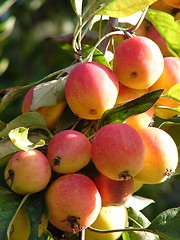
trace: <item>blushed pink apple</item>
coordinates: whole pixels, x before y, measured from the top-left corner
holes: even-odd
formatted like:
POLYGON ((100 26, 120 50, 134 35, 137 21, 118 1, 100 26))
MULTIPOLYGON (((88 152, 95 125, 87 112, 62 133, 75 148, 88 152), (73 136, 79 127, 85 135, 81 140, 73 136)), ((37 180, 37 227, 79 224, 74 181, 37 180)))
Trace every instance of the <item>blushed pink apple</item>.
POLYGON ((65 174, 66 173, 71 173, 76 172, 87 165, 89 162, 91 158, 91 144, 88 138, 82 133, 78 131, 74 130, 65 130, 55 134, 53 138, 50 141, 48 145, 47 157, 54 171, 65 174))
POLYGON ((164 67, 164 63, 163 56, 157 44, 147 37, 138 36, 127 39, 120 43, 116 49, 114 56, 113 69, 118 78, 119 82, 130 88, 139 89, 145 89, 153 85, 158 79, 161 75, 164 67))
POLYGON ((5 169, 4 176, 6 182, 11 189, 16 193, 24 195, 30 193, 34 193, 38 192, 42 190, 46 187, 50 180, 51 174, 51 167, 48 160, 44 154, 38 150, 34 149, 35 150, 24 151, 20 151, 14 154, 14 155, 9 161, 5 169))
POLYGON ((92 141, 92 159, 96 167, 101 173, 110 178, 114 180, 125 180, 133 177, 139 173, 143 166, 145 154, 145 147, 142 139, 140 135, 137 130, 130 126, 126 124, 122 123, 112 123, 104 126, 97 131, 92 141))
POLYGON ((116 76, 113 71, 104 65, 100 63, 94 62, 86 62, 76 66, 70 73, 66 81, 65 90, 65 96, 68 104, 71 109, 75 114, 81 118, 88 119, 100 119, 103 113, 108 109, 114 107, 118 93, 119 87, 118 81, 116 76))
POLYGON ((101 174, 97 176, 95 176, 91 178, 95 184, 101 196, 102 200, 102 206, 117 206, 124 205, 129 198, 131 196, 132 196, 134 189, 134 180, 135 179, 131 178, 125 181, 119 181, 113 180, 101 174))
POLYGON ((87 228, 95 221, 100 211, 101 207, 101 198, 99 193, 95 185, 91 179, 84 175, 75 173, 73 174, 68 174, 61 176, 54 181, 49 187, 46 194, 46 202, 50 212, 50 216, 49 219, 50 223, 59 229, 63 231, 75 233, 87 228))

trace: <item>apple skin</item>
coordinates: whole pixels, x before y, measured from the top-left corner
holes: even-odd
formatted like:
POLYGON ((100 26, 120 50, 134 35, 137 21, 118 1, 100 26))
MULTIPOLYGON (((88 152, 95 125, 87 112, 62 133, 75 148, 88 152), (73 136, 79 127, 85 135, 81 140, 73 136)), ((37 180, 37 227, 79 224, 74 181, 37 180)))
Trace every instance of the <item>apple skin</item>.
POLYGON ((97 131, 92 141, 92 159, 96 167, 102 174, 111 179, 116 180, 125 180, 133 177, 139 173, 142 168, 144 163, 145 153, 145 147, 141 137, 139 133, 135 129, 128 125, 123 123, 112 123, 104 126, 97 131))
POLYGON ((50 141, 48 145, 47 157, 51 165, 53 170, 59 173, 65 174, 66 173, 71 173, 76 172, 87 165, 89 162, 91 158, 91 144, 88 138, 82 133, 78 131, 74 130, 64 130, 54 135, 54 136, 50 141))
POLYGON ((46 202, 50 212, 49 220, 52 225, 61 230, 67 232, 75 233, 87 228, 95 221, 100 211, 102 203, 101 197, 95 185, 92 180, 88 177, 81 174, 74 173, 72 174, 68 174, 61 176, 51 183, 51 184, 47 190, 46 197, 46 202))
POLYGON ((156 43, 159 47, 164 57, 167 57, 172 56, 172 55, 169 50, 168 51, 167 45, 164 39, 152 24, 147 30, 147 32, 146 37, 147 37, 156 43))
MULTIPOLYGON (((44 118, 46 122, 49 129, 54 129, 60 117, 66 106, 66 101, 62 101, 62 102, 55 104, 57 105, 47 106, 39 107, 39 108, 35 110, 35 111, 40 113, 44 118)), ((24 98, 23 100, 22 107, 22 113, 25 113, 30 112, 31 105, 32 105, 33 96, 34 88, 36 87, 32 87, 27 93, 24 98)))
POLYGON ((132 196, 134 189, 134 179, 132 178, 125 181, 116 181, 109 178, 101 174, 97 176, 95 176, 91 178, 95 184, 101 196, 102 200, 102 206, 117 206, 124 205, 130 196, 132 196))
POLYGON ((85 62, 78 65, 70 72, 66 81, 65 88, 65 95, 67 102, 73 113, 82 118, 92 120, 99 119, 106 110, 114 107, 119 90, 119 86, 117 78, 113 71, 104 65, 100 63, 94 62, 85 62))
POLYGON ((158 79, 162 73, 164 67, 164 63, 163 56, 157 44, 148 38, 141 36, 131 38, 127 39, 120 43, 116 49, 114 56, 113 69, 118 78, 119 82, 130 88, 139 89, 145 89, 153 85, 158 79))
POLYGON ((180 9, 180 1, 178 0, 163 0, 166 4, 174 8, 176 8, 180 9))
POLYGON ((163 182, 170 178, 177 166, 178 162, 178 152, 177 147, 174 141, 170 135, 163 130, 158 128, 152 127, 148 127, 146 128, 141 129, 137 132, 139 132, 144 142, 145 146, 146 156, 144 161, 144 165, 142 169, 135 177, 135 179, 147 184, 155 184, 163 182))
MULTIPOLYGON (((92 223, 91 227, 102 230, 103 230, 124 229, 127 225, 128 221, 128 215, 126 207, 123 205, 121 206, 114 206, 102 207, 100 212, 97 218, 93 224, 92 223)), ((121 237, 122 232, 103 233, 99 233, 91 231, 88 229, 86 229, 85 232, 86 240, 114 240, 119 239, 120 235, 121 237)))
POLYGON ((25 194, 38 192, 44 189, 49 182, 49 181, 51 177, 51 167, 48 160, 44 154, 38 150, 34 149, 35 150, 24 151, 20 151, 14 154, 14 155, 9 161, 5 169, 4 176, 6 182, 11 189, 13 191, 19 194, 25 195, 25 194))
MULTIPOLYGON (((179 75, 180 69, 180 59, 175 57, 165 57, 164 60, 164 69, 162 74, 155 84, 154 84, 148 89, 151 91, 157 90, 160 89, 164 89, 163 93, 161 94, 166 94, 170 88, 174 85, 178 83, 180 83, 180 73, 179 75)), ((160 97, 156 103, 157 106, 165 106, 173 108, 176 108, 180 106, 180 103, 177 101, 173 99, 171 99, 167 97, 160 97)), ((173 118, 174 117, 174 113, 171 111, 164 111, 160 109, 157 109, 156 114, 158 116, 165 119, 173 118)))

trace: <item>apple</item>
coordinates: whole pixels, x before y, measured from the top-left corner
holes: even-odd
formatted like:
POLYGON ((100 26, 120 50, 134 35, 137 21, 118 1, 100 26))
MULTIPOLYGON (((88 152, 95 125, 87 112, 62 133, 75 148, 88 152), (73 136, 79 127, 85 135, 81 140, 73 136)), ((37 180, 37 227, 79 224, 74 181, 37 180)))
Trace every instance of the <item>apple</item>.
POLYGON ((100 211, 101 207, 101 197, 95 185, 91 179, 85 175, 76 173, 66 174, 60 177, 53 181, 47 190, 46 197, 46 202, 49 209, 50 215, 49 219, 50 223, 60 230, 73 233, 78 232, 90 226, 96 219, 100 211))
POLYGON ((50 180, 51 176, 51 167, 48 160, 44 154, 38 150, 34 149, 35 150, 24 151, 20 151, 14 154, 13 156, 8 162, 5 169, 4 173, 4 177, 6 182, 11 189, 13 191, 19 194, 25 195, 25 194, 38 192, 42 190, 46 187, 50 180))
POLYGON ((104 126, 97 131, 92 141, 92 159, 95 165, 99 172, 100 172, 107 177, 114 180, 126 180, 133 177, 139 173, 142 168, 144 163, 145 153, 145 147, 142 139, 140 135, 137 130, 128 125, 124 123, 112 123, 104 126))
POLYGON ((113 71, 104 65, 100 63, 94 62, 85 62, 76 66, 70 73, 66 81, 65 88, 65 96, 68 104, 73 113, 79 117, 82 118, 91 120, 100 119, 102 115, 106 110, 114 107, 119 90, 119 86, 117 78, 113 71))
POLYGON ((113 180, 101 174, 97 176, 95 176, 91 178, 95 184, 101 196, 102 200, 102 206, 117 206, 124 205, 129 198, 131 196, 132 196, 134 188, 134 179, 132 178, 125 181, 119 181, 113 180))
POLYGON ((147 184, 155 184, 160 183, 165 181, 172 176, 173 172, 174 173, 178 163, 178 152, 177 147, 174 141, 170 135, 163 130, 155 127, 146 127, 148 128, 143 128, 138 131, 140 134, 144 142, 145 146, 145 151, 146 153, 143 167, 142 169, 135 177, 137 180, 147 184))
POLYGON ((139 89, 137 90, 145 89, 153 85, 158 79, 161 75, 164 67, 164 63, 163 56, 157 44, 150 39, 146 37, 140 36, 136 36, 138 37, 133 37, 125 40, 118 45, 114 54, 113 69, 118 78, 119 82, 130 88, 139 89))
POLYGON ((78 131, 74 130, 64 130, 54 135, 48 144, 47 157, 51 165, 53 170, 56 172, 65 174, 66 173, 71 173, 76 172, 87 165, 89 162, 91 158, 91 144, 88 138, 82 133, 78 131))

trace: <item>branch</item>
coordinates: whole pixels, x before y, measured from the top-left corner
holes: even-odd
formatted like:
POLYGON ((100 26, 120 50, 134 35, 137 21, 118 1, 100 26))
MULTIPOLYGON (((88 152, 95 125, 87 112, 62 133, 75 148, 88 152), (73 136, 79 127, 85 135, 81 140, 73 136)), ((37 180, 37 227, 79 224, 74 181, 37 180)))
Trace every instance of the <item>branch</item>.
MULTIPOLYGON (((115 30, 115 29, 118 25, 118 18, 116 18, 110 17, 106 28, 105 35, 115 30)), ((106 39, 102 41, 98 48, 104 55, 108 47, 111 37, 107 37, 106 39)))

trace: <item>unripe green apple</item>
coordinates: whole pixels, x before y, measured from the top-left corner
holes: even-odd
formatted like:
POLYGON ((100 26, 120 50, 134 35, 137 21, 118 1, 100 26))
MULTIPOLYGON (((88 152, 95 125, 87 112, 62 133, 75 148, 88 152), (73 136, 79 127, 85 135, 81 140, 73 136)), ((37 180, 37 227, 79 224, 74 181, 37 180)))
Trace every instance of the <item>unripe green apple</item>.
POLYGON ((9 161, 5 169, 4 176, 6 182, 11 189, 13 191, 19 194, 25 195, 25 194, 38 192, 44 189, 49 182, 51 175, 51 167, 48 160, 44 154, 38 150, 30 150, 28 151, 20 151, 14 154, 14 155, 9 161))
POLYGON ((148 38, 146 37, 138 36, 127 39, 120 43, 116 49, 114 56, 113 69, 118 78, 119 82, 130 88, 139 89, 145 89, 153 85, 158 79, 162 73, 164 67, 164 63, 163 56, 157 44, 148 38))
POLYGON ((100 63, 94 62, 86 62, 76 66, 70 73, 66 81, 65 90, 65 96, 68 104, 71 109, 75 114, 81 118, 88 119, 99 119, 106 110, 114 107, 118 93, 119 87, 118 81, 116 76, 113 71, 104 65, 100 63))
POLYGON ((97 131, 92 141, 92 159, 97 169, 103 174, 111 179, 116 180, 125 180, 133 177, 139 173, 143 166, 145 155, 145 147, 142 139, 140 135, 137 130, 126 124, 122 123, 112 123, 104 126, 97 131))
POLYGON ((132 196, 134 189, 134 179, 132 178, 125 181, 119 181, 113 180, 101 174, 97 176, 95 176, 91 178, 95 184, 101 196, 102 200, 102 206, 117 206, 124 205, 129 198, 131 196, 132 196))
POLYGON ((134 178, 144 183, 151 184, 155 184, 163 182, 172 176, 173 172, 174 173, 178 163, 178 152, 177 147, 174 141, 170 135, 163 130, 158 128, 153 127, 149 127, 141 129, 139 131, 145 145, 145 158, 143 167, 141 171, 134 178))
MULTIPOLYGON (((123 205, 121 206, 114 206, 102 207, 100 212, 97 218, 93 224, 92 223, 91 227, 101 230, 106 230, 123 229, 127 226, 128 220, 128 215, 126 207, 123 205)), ((85 239, 88 240, 114 240, 119 239, 120 235, 121 237, 122 232, 103 233, 99 233, 86 229, 85 234, 85 239)))
POLYGON ((71 173, 76 172, 82 168, 87 165, 91 158, 91 144, 88 138, 82 133, 78 131, 74 130, 64 130, 64 131, 57 133, 50 141, 48 145, 47 157, 54 171, 65 174, 66 173, 71 173))
POLYGON ((72 174, 68 174, 61 176, 51 183, 47 191, 46 196, 46 202, 50 212, 49 220, 51 224, 63 231, 73 233, 78 232, 90 226, 96 219, 100 211, 101 207, 101 198, 99 193, 95 185, 92 180, 88 177, 81 174, 74 173, 72 174))

